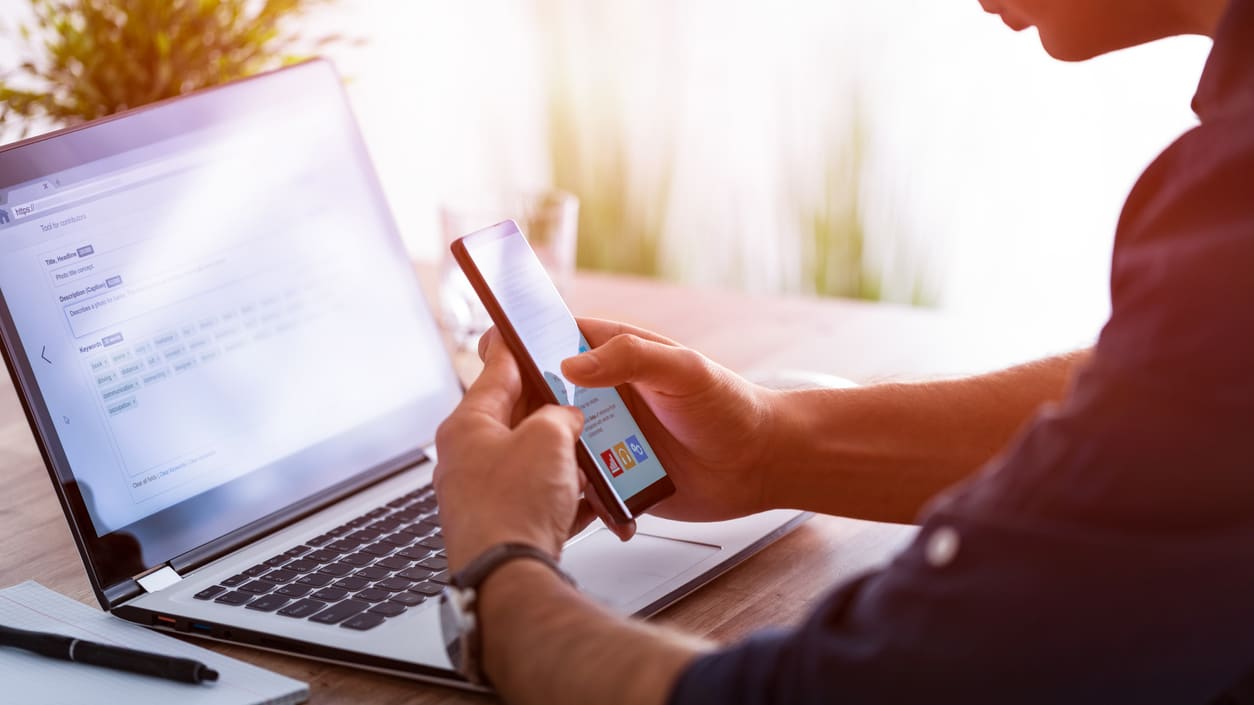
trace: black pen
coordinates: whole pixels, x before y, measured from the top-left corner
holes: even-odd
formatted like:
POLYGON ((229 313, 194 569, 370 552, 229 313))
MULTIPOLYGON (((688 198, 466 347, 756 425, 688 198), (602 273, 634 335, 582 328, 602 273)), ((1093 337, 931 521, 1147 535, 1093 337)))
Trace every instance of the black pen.
POLYGON ((22 630, 0 625, 0 646, 14 647, 53 658, 99 666, 190 683, 198 683, 218 680, 218 673, 200 662, 190 659, 165 656, 126 648, 107 645, 56 634, 22 630))

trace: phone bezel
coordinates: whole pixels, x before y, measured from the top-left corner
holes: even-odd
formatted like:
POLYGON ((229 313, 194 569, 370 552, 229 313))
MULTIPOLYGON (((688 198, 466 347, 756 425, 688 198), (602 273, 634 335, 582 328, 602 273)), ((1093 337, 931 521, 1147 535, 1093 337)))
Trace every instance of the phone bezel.
MULTIPOLYGON (((450 246, 451 253, 486 309, 509 349, 520 362, 525 384, 551 403, 560 403, 543 378, 542 373, 524 346, 521 339, 465 245, 466 240, 501 240, 514 235, 526 239, 514 221, 507 220, 456 239, 450 246)), ((667 474, 625 500, 617 494, 581 437, 576 445, 577 462, 605 508, 616 523, 626 524, 658 502, 674 493, 674 483, 667 474)), ((623 390, 616 388, 621 397, 623 390)))

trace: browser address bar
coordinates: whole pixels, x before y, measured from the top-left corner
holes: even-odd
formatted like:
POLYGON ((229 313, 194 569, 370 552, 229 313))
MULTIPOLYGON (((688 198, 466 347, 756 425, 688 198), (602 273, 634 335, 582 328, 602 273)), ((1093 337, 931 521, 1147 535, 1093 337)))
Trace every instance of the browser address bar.
POLYGON ((26 218, 42 214, 61 206, 96 196, 131 184, 166 175, 185 167, 189 160, 179 159, 152 163, 128 170, 122 173, 109 176, 61 189, 51 195, 11 206, 11 212, 15 220, 26 218))
POLYGON ((223 150, 202 149, 175 157, 144 164, 90 181, 59 189, 55 193, 23 203, 13 205, 10 210, 15 220, 37 216, 61 206, 95 197, 107 192, 137 183, 164 176, 223 157, 223 150))
POLYGON ((85 184, 72 187, 62 190, 51 196, 33 200, 23 204, 14 205, 11 209, 12 214, 15 219, 20 219, 43 213, 56 207, 98 194, 98 193, 116 188, 124 184, 123 180, 119 177, 113 177, 108 179, 93 182, 89 185, 85 184))

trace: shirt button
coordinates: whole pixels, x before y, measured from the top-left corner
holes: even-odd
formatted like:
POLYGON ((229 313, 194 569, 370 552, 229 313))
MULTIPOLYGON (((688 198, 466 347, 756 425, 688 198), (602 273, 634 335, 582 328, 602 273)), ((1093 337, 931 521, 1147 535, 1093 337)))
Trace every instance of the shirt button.
POLYGON ((939 568, 950 564, 954 559, 959 551, 961 540, 957 530, 948 526, 941 526, 934 530, 928 538, 925 547, 925 556, 927 561, 931 566, 939 568))

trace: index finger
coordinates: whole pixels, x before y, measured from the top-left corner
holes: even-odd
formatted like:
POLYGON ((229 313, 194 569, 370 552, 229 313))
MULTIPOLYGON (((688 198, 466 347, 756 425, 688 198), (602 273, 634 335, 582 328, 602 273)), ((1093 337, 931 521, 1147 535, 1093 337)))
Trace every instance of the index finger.
POLYGON ((487 415, 503 424, 510 424, 512 410, 522 394, 521 376, 516 362, 498 334, 488 339, 484 355, 484 368, 467 390, 461 403, 462 408, 470 411, 487 415))
POLYGON ((629 334, 650 341, 676 347, 682 347, 680 343, 654 332, 625 323, 603 319, 583 317, 579 317, 576 322, 592 347, 596 347, 621 334, 629 334))

